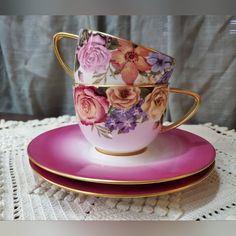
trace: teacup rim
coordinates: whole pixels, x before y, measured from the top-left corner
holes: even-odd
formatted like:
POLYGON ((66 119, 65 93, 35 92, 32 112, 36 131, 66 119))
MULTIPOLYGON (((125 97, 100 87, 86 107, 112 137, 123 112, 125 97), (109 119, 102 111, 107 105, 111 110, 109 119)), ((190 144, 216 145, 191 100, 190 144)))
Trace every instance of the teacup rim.
POLYGON ((86 84, 75 82, 74 82, 72 86, 73 88, 77 86, 92 86, 97 88, 102 87, 106 88, 113 87, 137 87, 144 88, 161 87, 166 87, 168 89, 170 86, 170 84, 139 84, 141 85, 137 84, 129 85, 123 84, 125 85, 115 84, 103 84, 105 85, 101 84, 86 84))
MULTIPOLYGON (((130 40, 117 36, 107 33, 97 30, 95 30, 88 28, 82 28, 79 30, 86 30, 101 34, 107 36, 118 39, 128 42, 141 47, 145 49, 147 49, 153 52, 160 53, 163 55, 170 57, 173 61, 173 65, 176 65, 176 59, 173 57, 156 49, 148 47, 138 43, 136 43, 130 40)), ((78 33, 77 36, 79 36, 78 33)))

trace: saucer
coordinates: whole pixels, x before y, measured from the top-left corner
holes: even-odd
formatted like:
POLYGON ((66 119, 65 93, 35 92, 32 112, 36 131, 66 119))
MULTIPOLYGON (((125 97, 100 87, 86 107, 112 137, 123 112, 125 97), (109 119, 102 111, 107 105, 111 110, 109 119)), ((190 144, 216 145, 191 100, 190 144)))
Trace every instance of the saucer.
POLYGON ((143 184, 158 183, 183 178, 197 173, 209 167, 215 161, 215 150, 209 142, 202 138, 189 132, 178 129, 172 130, 168 132, 160 134, 157 138, 147 149, 144 153, 132 156, 111 156, 97 152, 93 146, 85 139, 78 125, 70 125, 63 127, 54 129, 46 132, 33 139, 28 147, 28 154, 31 161, 41 168, 55 174, 73 179, 85 181, 112 184, 143 184))
POLYGON ((148 197, 162 195, 171 193, 186 189, 200 183, 210 175, 214 169, 214 163, 204 170, 194 175, 184 178, 177 180, 167 182, 151 184, 139 185, 131 185, 105 184, 89 182, 76 180, 60 176, 47 171, 39 167, 30 161, 30 164, 33 170, 40 176, 47 181, 55 185, 70 191, 81 193, 89 195, 100 196, 104 197, 129 198, 148 197))

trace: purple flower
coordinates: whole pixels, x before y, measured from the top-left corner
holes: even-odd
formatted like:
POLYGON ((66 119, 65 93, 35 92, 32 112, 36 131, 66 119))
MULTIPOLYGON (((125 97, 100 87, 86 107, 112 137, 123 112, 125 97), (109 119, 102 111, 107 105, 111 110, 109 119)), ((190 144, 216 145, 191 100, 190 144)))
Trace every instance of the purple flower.
POLYGON ((129 111, 130 114, 135 117, 138 118, 143 117, 141 118, 146 118, 147 116, 145 112, 143 111, 141 107, 144 102, 144 100, 142 99, 140 99, 139 103, 131 108, 129 111))
POLYGON ((117 121, 117 125, 119 132, 120 133, 127 133, 131 130, 134 130, 136 126, 136 122, 135 117, 131 116, 128 116, 120 118, 118 122, 117 121))
POLYGON ((118 117, 116 118, 119 119, 121 117, 125 116, 125 118, 128 114, 128 111, 124 110, 125 109, 119 109, 117 108, 112 111, 112 116, 118 117))
POLYGON ((168 84, 170 78, 173 72, 173 68, 172 70, 165 72, 164 74, 156 84, 168 84))
POLYGON ((111 131, 118 129, 117 128, 117 121, 116 117, 111 115, 112 116, 107 117, 107 118, 105 122, 105 127, 109 129, 111 131))
POLYGON ((167 69, 170 69, 172 62, 171 58, 167 56, 157 52, 151 52, 148 57, 147 60, 147 61, 151 66, 152 64, 151 71, 155 73, 159 72, 162 73, 167 69))
POLYGON ((147 114, 141 109, 141 105, 145 102, 143 101, 145 100, 141 99, 138 104, 137 104, 130 109, 128 110, 121 109, 117 108, 113 109, 110 115, 111 116, 108 116, 105 122, 105 127, 109 129, 110 131, 117 130, 118 130, 118 133, 127 133, 131 130, 134 130, 137 124, 137 119, 143 118, 142 119, 143 122, 147 117, 147 114))

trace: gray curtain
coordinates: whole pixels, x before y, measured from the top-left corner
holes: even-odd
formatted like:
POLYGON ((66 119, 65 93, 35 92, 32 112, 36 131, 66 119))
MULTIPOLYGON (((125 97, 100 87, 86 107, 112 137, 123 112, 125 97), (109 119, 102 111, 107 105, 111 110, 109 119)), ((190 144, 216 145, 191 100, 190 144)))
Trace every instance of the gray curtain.
MULTIPOLYGON (((55 33, 61 31, 73 33, 78 33, 80 28, 88 28, 110 33, 156 49, 175 57, 177 64, 171 80, 171 86, 188 89, 198 92, 202 98, 202 105, 197 114, 191 119, 190 123, 199 123, 210 122, 232 128, 236 128, 236 34, 230 34, 231 22, 235 17, 231 16, 23 16, 0 16, 0 112, 53 116, 64 114, 74 114, 72 98, 72 80, 62 69, 56 59, 52 47, 52 38, 55 33)), ((171 95, 169 105, 168 120, 173 121, 183 116, 193 101, 181 95, 171 95)), ((75 42, 64 40, 62 47, 62 52, 68 64, 72 65, 75 42)))

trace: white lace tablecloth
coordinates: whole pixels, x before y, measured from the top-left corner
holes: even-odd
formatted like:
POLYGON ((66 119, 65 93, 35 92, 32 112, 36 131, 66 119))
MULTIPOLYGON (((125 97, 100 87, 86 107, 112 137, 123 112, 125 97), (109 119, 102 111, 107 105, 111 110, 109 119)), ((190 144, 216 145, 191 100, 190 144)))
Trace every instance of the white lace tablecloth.
POLYGON ((183 125, 181 128, 201 136, 213 144, 217 153, 215 171, 209 178, 198 185, 189 189, 179 192, 167 195, 156 197, 133 199, 117 199, 101 198, 72 193, 54 186, 44 181, 35 175, 29 166, 26 148, 31 139, 48 130, 76 122, 74 116, 63 116, 56 118, 49 118, 42 120, 33 120, 26 122, 8 121, 0 120, 0 219, 5 220, 121 220, 195 220, 236 219, 236 134, 234 130, 229 130, 224 127, 219 127, 211 124, 197 125, 183 125))

